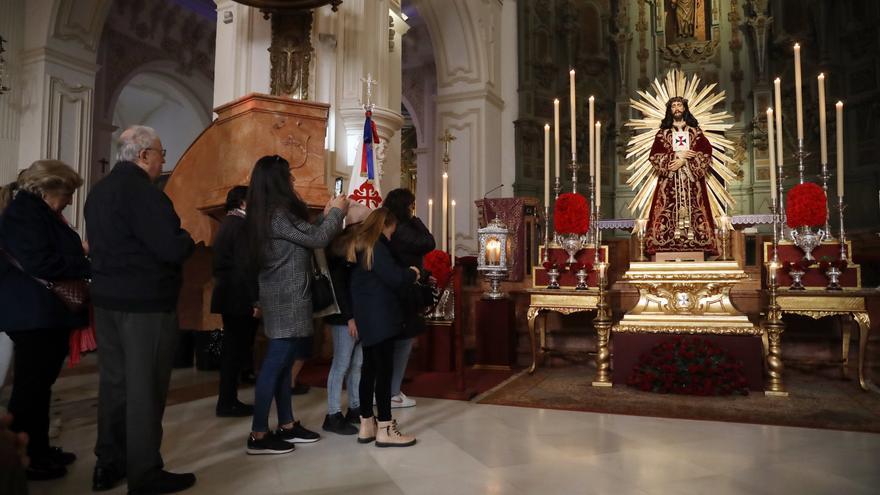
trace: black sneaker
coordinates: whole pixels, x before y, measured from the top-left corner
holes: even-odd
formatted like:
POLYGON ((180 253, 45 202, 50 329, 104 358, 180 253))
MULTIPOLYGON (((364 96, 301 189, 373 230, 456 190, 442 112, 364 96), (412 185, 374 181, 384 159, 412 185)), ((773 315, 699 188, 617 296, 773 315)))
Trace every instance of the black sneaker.
POLYGON ((317 441, 321 438, 319 434, 303 427, 298 420, 296 421, 291 429, 278 428, 275 434, 284 441, 290 443, 312 443, 317 441))
POLYGON ((298 382, 295 386, 291 387, 291 395, 303 395, 308 393, 310 389, 310 386, 298 382))
POLYGON ((57 479, 66 475, 68 471, 65 466, 54 462, 46 456, 41 457, 32 458, 26 471, 27 479, 31 481, 40 481, 57 479))
POLYGON ((346 417, 340 412, 335 413, 334 415, 326 415, 322 428, 325 431, 336 433, 342 435, 352 435, 358 433, 359 429, 347 421, 346 417))
POLYGON ((196 482, 196 476, 192 473, 173 473, 162 470, 156 477, 142 486, 128 491, 128 495, 146 495, 175 493, 183 491, 193 486, 196 482))
POLYGON ((351 424, 359 426, 360 424, 360 413, 359 408, 349 408, 345 416, 345 420, 351 424))
POLYGON ((229 405, 217 405, 215 412, 217 417, 247 417, 253 415, 253 406, 236 401, 229 405))
POLYGON ((248 437, 246 453, 250 455, 272 455, 289 453, 295 451, 295 446, 283 440, 271 432, 269 432, 260 439, 256 439, 252 434, 248 437))
POLYGON ((71 464, 76 461, 77 457, 76 455, 70 452, 63 451, 60 447, 50 446, 46 456, 53 462, 60 465, 67 466, 71 464))

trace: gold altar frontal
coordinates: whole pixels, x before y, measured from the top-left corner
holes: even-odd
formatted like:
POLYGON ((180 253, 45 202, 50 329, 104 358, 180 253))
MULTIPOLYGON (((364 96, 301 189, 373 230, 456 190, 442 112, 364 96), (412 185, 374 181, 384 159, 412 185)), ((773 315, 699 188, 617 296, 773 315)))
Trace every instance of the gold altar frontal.
POLYGON ((739 266, 736 261, 711 261, 707 262, 632 262, 629 269, 621 279, 639 290, 639 302, 613 327, 613 332, 728 335, 747 335, 760 336, 763 330, 749 321, 746 315, 738 311, 730 301, 730 288, 749 277, 739 266))

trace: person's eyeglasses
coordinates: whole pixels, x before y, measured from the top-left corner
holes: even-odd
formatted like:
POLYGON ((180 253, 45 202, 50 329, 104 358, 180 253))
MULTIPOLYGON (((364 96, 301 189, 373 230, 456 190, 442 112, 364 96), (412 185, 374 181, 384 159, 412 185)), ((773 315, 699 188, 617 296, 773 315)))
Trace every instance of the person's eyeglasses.
POLYGON ((161 153, 162 157, 166 157, 167 149, 146 148, 143 149, 146 150, 151 150, 156 151, 161 153))

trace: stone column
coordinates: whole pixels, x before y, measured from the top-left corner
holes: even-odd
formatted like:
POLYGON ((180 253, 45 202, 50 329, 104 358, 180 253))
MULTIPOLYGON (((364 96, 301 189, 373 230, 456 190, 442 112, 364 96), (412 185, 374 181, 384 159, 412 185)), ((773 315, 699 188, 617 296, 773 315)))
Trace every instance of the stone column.
MULTIPOLYGON (((403 120, 400 110, 401 104, 401 37, 408 27, 400 15, 400 6, 398 0, 351 0, 343 3, 339 10, 341 25, 337 33, 337 48, 334 62, 337 68, 337 93, 331 103, 336 110, 335 116, 340 122, 336 128, 337 151, 333 169, 349 178, 355 158, 354 152, 363 135, 364 113, 362 106, 365 102, 366 94, 362 80, 369 74, 380 83, 373 90, 373 119, 376 123, 380 138, 386 145, 383 177, 380 182, 383 193, 399 186, 400 150, 400 138, 399 133, 403 120)), ((319 67, 329 61, 317 60, 319 67)))
POLYGON ((270 94, 270 67, 269 48, 271 41, 271 24, 258 9, 240 4, 232 0, 215 0, 217 7, 217 23, 213 106, 216 107, 250 93, 270 94))
POLYGON ((95 78, 98 67, 95 62, 97 47, 109 7, 110 1, 74 2, 70 0, 36 0, 25 3, 24 21, 25 25, 20 84, 22 88, 18 161, 23 168, 38 159, 50 158, 63 160, 80 173, 86 185, 75 194, 72 206, 64 211, 72 227, 83 233, 82 210, 93 170, 96 166, 92 159, 92 142, 95 78))
POLYGON ((6 41, 4 45, 6 52, 2 55, 6 62, 6 68, 8 77, 7 84, 11 89, 6 93, 0 96, 0 186, 7 184, 15 179, 21 164, 18 159, 18 153, 20 134, 20 120, 22 87, 20 75, 21 67, 21 53, 24 36, 24 14, 23 3, 19 0, 0 0, 0 12, 4 13, 0 18, 0 33, 6 41))

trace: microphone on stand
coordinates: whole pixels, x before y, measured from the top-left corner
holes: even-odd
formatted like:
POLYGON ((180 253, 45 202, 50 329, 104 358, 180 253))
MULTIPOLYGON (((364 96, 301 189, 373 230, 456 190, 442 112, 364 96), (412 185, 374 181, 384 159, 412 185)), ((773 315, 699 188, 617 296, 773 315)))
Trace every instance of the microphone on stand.
POLYGON ((500 184, 497 186, 485 193, 483 199, 485 200, 489 194, 490 194, 498 190, 504 186, 504 184, 500 184))

